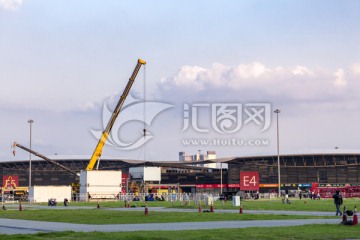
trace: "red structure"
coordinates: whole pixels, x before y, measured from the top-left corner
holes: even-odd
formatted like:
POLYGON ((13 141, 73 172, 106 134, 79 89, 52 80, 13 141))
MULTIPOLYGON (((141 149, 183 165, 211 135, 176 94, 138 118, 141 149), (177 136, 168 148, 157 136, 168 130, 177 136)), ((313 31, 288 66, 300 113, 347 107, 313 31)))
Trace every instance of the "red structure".
POLYGON ((360 197, 360 185, 346 184, 315 184, 313 183, 311 190, 311 191, 315 193, 315 194, 320 193, 321 198, 332 198, 332 196, 337 192, 335 191, 339 191, 343 198, 347 198, 360 197))

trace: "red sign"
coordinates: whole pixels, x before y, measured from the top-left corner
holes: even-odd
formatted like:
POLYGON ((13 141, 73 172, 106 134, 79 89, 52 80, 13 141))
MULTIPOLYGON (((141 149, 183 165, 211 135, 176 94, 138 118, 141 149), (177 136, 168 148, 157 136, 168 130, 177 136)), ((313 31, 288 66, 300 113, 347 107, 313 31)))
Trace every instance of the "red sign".
POLYGON ((240 184, 228 184, 228 187, 231 188, 240 188, 240 184))
POLYGON ((4 189, 16 189, 18 186, 18 176, 12 175, 6 175, 4 176, 3 177, 3 181, 2 185, 4 189))
POLYGON ((127 183, 129 175, 130 174, 124 174, 123 172, 122 177, 122 193, 126 193, 127 187, 127 183))
POLYGON ((243 190, 259 190, 259 172, 240 172, 240 189, 243 190))

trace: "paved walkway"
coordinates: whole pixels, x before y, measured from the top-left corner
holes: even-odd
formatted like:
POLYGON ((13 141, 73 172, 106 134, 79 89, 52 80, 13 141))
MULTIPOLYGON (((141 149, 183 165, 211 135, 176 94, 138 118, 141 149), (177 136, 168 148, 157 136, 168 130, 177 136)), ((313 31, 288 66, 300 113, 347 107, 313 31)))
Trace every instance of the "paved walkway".
MULTIPOLYGON (((183 230, 216 229, 223 228, 236 228, 259 227, 300 226, 298 225, 315 224, 338 224, 341 222, 341 218, 333 219, 312 219, 290 220, 264 220, 242 221, 228 221, 206 222, 193 222, 171 223, 155 223, 133 224, 115 224, 101 225, 79 224, 52 222, 44 222, 24 220, 4 219, 0 218, 0 234, 31 234, 41 232, 69 231, 86 232, 96 231, 101 232, 120 232, 141 231, 164 230, 168 230, 172 231, 183 230)), ((325 212, 306 212, 284 211, 262 211, 248 210, 243 212, 245 213, 257 214, 286 214, 324 216, 333 216, 335 213, 325 212)), ((177 209, 157 207, 153 207, 148 211, 187 212, 193 212, 197 209, 177 209)), ((105 210, 118 211, 144 211, 144 208, 138 207, 140 208, 110 208, 105 210)), ((218 212, 237 213, 239 212, 236 210, 214 210, 218 212)), ((66 207, 54 207, 54 209, 62 210, 66 207)), ((68 207, 65 209, 84 208, 82 207, 68 207)), ((35 208, 50 208, 46 206, 39 206, 35 208)))
POLYGON ((340 219, 317 219, 295 220, 265 220, 243 221, 228 221, 206 222, 193 222, 171 223, 159 223, 137 224, 120 224, 98 225, 76 224, 32 221, 24 220, 0 219, 0 234, 31 234, 41 232, 68 231, 87 232, 97 231, 100 232, 121 232, 142 231, 165 230, 169 231, 186 230, 214 229, 225 228, 236 228, 259 227, 269 227, 290 226, 294 226, 310 224, 339 224, 340 219))

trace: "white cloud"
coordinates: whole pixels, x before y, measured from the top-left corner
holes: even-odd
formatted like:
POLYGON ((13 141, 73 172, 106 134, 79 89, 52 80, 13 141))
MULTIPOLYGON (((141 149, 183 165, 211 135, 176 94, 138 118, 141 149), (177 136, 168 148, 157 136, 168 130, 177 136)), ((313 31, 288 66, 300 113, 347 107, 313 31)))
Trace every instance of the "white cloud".
MULTIPOLYGON (((355 88, 342 88, 349 84, 353 85, 356 82, 354 78, 350 76, 346 79, 347 72, 343 69, 332 70, 319 67, 313 68, 300 65, 296 65, 293 67, 287 67, 281 66, 269 67, 262 63, 258 62, 254 62, 249 64, 242 64, 235 66, 226 66, 219 63, 213 64, 211 68, 204 68, 197 66, 188 66, 182 67, 178 73, 173 76, 167 77, 162 79, 160 89, 171 92, 172 87, 177 92, 177 96, 184 93, 191 94, 222 97, 239 96, 250 99, 258 98, 269 99, 281 99, 284 101, 298 102, 305 101, 333 101, 333 99, 345 99, 348 97, 343 91, 355 92, 355 88)), ((359 65, 352 65, 352 71, 357 71, 359 65)), ((355 93, 351 96, 357 96, 355 93)))
POLYGON ((298 65, 291 70, 292 74, 297 75, 311 75, 312 73, 309 69, 303 66, 298 65))
POLYGON ((265 88, 269 86, 280 84, 280 81, 283 80, 283 86, 289 84, 290 78, 296 76, 301 77, 306 74, 311 75, 311 71, 306 68, 307 67, 298 66, 293 69, 289 69, 279 66, 272 69, 259 62, 255 62, 248 64, 242 64, 232 67, 226 66, 219 63, 213 64, 211 68, 207 69, 196 66, 192 67, 188 66, 181 67, 179 72, 175 75, 171 77, 162 78, 161 83, 163 88, 170 89, 173 85, 185 88, 190 87, 194 91, 200 91, 204 90, 205 86, 210 87, 241 89, 252 87, 265 88))
POLYGON ((263 64, 256 62, 249 64, 241 64, 235 67, 230 67, 223 65, 219 63, 214 63, 210 69, 206 69, 198 66, 185 66, 181 67, 178 73, 172 77, 168 77, 161 79, 162 87, 168 89, 172 86, 181 87, 185 88, 189 87, 193 90, 200 91, 204 90, 206 86, 229 87, 238 89, 243 87, 247 85, 254 85, 255 83, 263 80, 262 77, 266 75, 267 72, 270 72, 270 69, 266 68, 263 64))
POLYGON ((242 64, 235 68, 235 71, 238 76, 242 78, 257 78, 261 76, 266 72, 269 71, 263 64, 256 62, 255 62, 251 64, 242 64))
POLYGON ((23 0, 0 0, 0 5, 3 9, 11 11, 15 11, 23 4, 23 0))
POLYGON ((360 74, 360 63, 355 63, 351 65, 351 69, 354 74, 360 74))
POLYGON ((204 81, 205 78, 201 78, 203 77, 201 76, 207 72, 207 70, 198 66, 184 66, 182 67, 181 67, 178 73, 172 78, 164 78, 160 81, 163 83, 171 84, 171 85, 188 87, 193 88, 197 90, 202 90, 204 87, 205 82, 204 81))
POLYGON ((339 87, 343 87, 347 85, 347 80, 345 78, 345 73, 343 69, 338 69, 338 70, 334 72, 334 74, 336 78, 334 82, 332 83, 336 86, 339 87))

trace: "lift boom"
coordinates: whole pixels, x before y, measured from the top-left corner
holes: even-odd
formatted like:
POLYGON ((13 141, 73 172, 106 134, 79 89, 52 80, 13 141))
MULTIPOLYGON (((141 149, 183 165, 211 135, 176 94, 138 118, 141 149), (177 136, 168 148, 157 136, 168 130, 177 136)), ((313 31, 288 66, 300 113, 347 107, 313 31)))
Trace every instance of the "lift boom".
POLYGON ((41 154, 30 149, 15 142, 14 141, 13 148, 18 147, 30 153, 47 161, 75 175, 80 176, 80 174, 55 161, 48 158, 41 154))
POLYGON ((96 162, 98 162, 100 157, 101 157, 103 147, 104 147, 106 141, 118 115, 127 96, 139 71, 141 66, 146 64, 146 61, 140 59, 139 58, 136 66, 131 77, 130 78, 120 99, 116 107, 113 112, 111 117, 105 129, 102 134, 90 160, 87 166, 86 170, 89 171, 93 170, 94 166, 95 166, 96 162))

